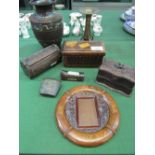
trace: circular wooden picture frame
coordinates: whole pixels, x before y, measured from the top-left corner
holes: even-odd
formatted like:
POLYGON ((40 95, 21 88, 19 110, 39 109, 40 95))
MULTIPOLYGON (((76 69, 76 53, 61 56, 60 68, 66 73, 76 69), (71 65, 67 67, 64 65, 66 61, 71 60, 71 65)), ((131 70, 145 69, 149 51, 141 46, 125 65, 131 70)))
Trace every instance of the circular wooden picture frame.
MULTIPOLYGON (((100 88, 95 86, 77 86, 64 93, 64 94, 59 101, 57 105, 56 112, 56 116, 57 124, 60 130, 64 135, 68 139, 76 144, 83 146, 96 146, 104 143, 111 139, 116 132, 117 129, 119 125, 120 116, 119 111, 115 102, 113 98, 106 92, 100 88), (100 118, 100 113, 99 115, 98 109, 100 110, 101 108, 102 107, 96 108, 92 108, 98 105, 97 104, 95 100, 93 100, 90 94, 94 94, 96 99, 96 95, 100 96, 106 102, 105 106, 105 117, 104 114, 102 119, 99 124, 98 122, 98 118, 100 118), (87 95, 81 97, 80 100, 75 100, 79 102, 73 102, 73 104, 77 104, 76 107, 75 105, 76 109, 78 104, 78 111, 77 110, 71 113, 73 116, 68 117, 68 113, 66 112, 70 112, 68 108, 68 106, 69 102, 73 100, 73 97, 77 94, 82 93, 87 95), (72 119, 75 114, 76 119, 73 120, 72 119), (78 124, 76 128, 74 124, 78 124), (77 122, 76 123, 74 122, 77 118, 77 122), (107 110, 106 108, 107 106, 108 108, 107 110), (91 119, 91 121, 88 120, 91 119), (72 120, 73 123, 71 123, 72 120), (88 130, 87 128, 88 125, 88 130)), ((103 103, 102 101, 99 102, 103 103)))

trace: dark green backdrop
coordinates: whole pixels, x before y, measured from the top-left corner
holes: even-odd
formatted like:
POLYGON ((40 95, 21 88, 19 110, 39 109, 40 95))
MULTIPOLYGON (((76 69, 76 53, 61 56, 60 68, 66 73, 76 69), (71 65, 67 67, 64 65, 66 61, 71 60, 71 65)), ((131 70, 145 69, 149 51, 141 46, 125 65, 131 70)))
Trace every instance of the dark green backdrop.
MULTIPOLYGON (((25 75, 21 67, 19 68, 20 80, 20 102, 19 108, 20 120, 20 124, 19 128, 20 132, 20 153, 53 154, 97 154, 134 154, 135 150, 135 123, 135 95, 134 90, 130 97, 126 97, 118 93, 114 92, 107 88, 103 86, 96 84, 95 79, 97 74, 98 68, 64 68, 62 62, 56 66, 57 67, 52 68, 39 76, 35 79, 31 80, 25 75), (109 141, 103 145, 93 148, 81 147, 72 143, 66 139, 64 137, 59 130, 56 125, 55 112, 55 108, 58 101, 65 91, 77 85, 95 85, 100 87, 110 93, 116 101, 118 105, 120 112, 120 126, 115 136, 109 141), (39 90, 41 82, 44 78, 49 77, 60 79, 60 69, 68 69, 76 71, 81 71, 85 73, 85 82, 76 82, 62 81, 62 87, 56 98, 43 97, 39 95, 39 90)), ((130 35, 123 31, 122 26, 123 23, 118 19, 123 10, 117 11, 108 10, 108 11, 99 12, 103 15, 103 33, 101 37, 97 37, 94 39, 104 41, 107 53, 106 52, 106 57, 129 65, 134 67, 135 63, 134 42, 134 37, 130 35)), ((24 57, 28 56, 36 52, 42 48, 34 37, 31 31, 30 33, 31 37, 28 39, 24 39, 20 38, 19 43, 19 54, 21 60, 24 57)), ((68 20, 69 11, 61 11, 65 21, 69 21, 68 20)), ((69 37, 63 38, 63 40, 80 39, 80 37, 75 37, 71 36, 69 37)))

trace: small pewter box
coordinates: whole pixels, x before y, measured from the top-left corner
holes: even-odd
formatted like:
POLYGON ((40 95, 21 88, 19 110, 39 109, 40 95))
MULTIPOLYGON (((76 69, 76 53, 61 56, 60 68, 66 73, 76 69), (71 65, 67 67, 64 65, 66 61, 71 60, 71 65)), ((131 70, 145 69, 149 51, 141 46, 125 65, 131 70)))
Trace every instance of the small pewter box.
POLYGON ((50 96, 55 97, 60 89, 61 85, 61 82, 58 80, 50 78, 45 78, 47 79, 44 79, 41 85, 40 90, 40 94, 44 96, 50 96))

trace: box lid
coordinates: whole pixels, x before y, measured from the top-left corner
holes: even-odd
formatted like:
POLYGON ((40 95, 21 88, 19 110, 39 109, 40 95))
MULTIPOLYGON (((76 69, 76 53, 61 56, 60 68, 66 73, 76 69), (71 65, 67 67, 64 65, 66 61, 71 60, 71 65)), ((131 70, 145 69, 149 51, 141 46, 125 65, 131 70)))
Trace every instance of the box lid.
POLYGON ((105 48, 103 43, 99 41, 64 41, 63 48, 62 46, 62 51, 63 55, 69 54, 67 55, 74 55, 78 54, 85 55, 85 54, 94 55, 98 54, 103 55, 105 54, 105 48))
POLYGON ((116 62, 112 60, 103 59, 103 62, 99 69, 99 70, 108 72, 118 77, 127 79, 134 82, 135 80, 135 72, 134 68, 128 66, 124 64, 122 64, 118 62, 116 62))
POLYGON ((38 62, 43 59, 49 56, 51 56, 49 55, 56 53, 54 54, 58 55, 59 49, 57 45, 53 44, 54 45, 51 45, 45 48, 40 50, 40 51, 35 53, 32 55, 28 57, 24 58, 22 62, 24 63, 22 64, 26 64, 30 66, 31 65, 38 62))

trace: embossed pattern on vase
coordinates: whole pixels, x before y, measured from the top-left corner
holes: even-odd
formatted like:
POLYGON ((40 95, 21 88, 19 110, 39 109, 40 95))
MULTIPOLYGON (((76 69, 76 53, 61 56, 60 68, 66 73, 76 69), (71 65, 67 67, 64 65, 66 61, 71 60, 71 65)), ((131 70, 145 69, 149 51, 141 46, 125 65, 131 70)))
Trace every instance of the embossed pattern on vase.
POLYGON ((35 36, 43 47, 44 47, 48 46, 52 44, 57 44, 60 48, 63 33, 63 29, 62 16, 60 14, 53 12, 52 11, 52 6, 45 7, 45 9, 43 5, 41 9, 36 7, 36 13, 35 13, 32 15, 31 15, 30 19, 33 31, 35 36))

